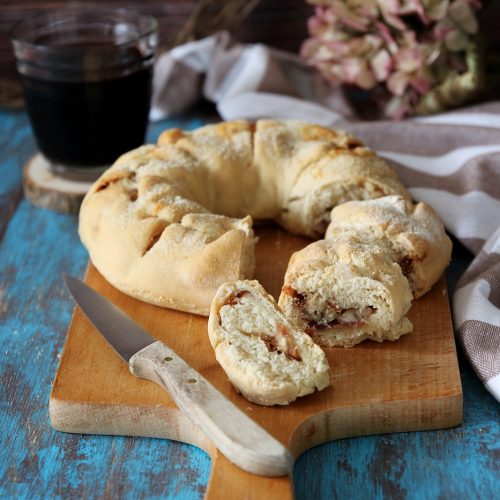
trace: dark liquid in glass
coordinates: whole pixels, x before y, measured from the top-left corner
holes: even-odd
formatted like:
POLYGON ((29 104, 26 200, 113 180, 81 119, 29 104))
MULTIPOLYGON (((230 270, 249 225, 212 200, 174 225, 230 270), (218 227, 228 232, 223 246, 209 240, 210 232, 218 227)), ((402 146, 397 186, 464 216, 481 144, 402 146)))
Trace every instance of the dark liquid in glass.
POLYGON ((143 143, 147 126, 151 89, 152 67, 147 67, 128 75, 107 80, 87 82, 64 82, 44 80, 22 75, 22 80, 27 109, 39 148, 50 161, 69 166, 87 167, 107 165, 112 163, 123 153, 139 146, 143 143))

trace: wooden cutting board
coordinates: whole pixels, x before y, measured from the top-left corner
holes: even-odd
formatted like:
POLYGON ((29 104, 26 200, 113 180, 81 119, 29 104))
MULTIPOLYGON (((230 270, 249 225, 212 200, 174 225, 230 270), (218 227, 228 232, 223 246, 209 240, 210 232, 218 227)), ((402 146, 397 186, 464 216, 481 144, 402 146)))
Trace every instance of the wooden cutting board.
MULTIPOLYGON (((445 281, 441 279, 428 294, 414 302, 410 314, 415 330, 394 343, 365 342, 353 348, 326 348, 331 370, 331 385, 328 389, 300 399, 286 407, 263 407, 250 403, 236 393, 217 363, 208 339, 206 318, 146 304, 121 293, 106 282, 93 266, 89 265, 85 281, 115 303, 156 338, 165 342, 244 411, 289 448, 295 457, 307 449, 325 441, 348 437, 381 433, 435 429, 459 425, 462 421, 462 392, 445 281)), ((293 497, 291 478, 265 478, 246 473, 230 463, 178 409, 166 393, 153 383, 135 378, 122 361, 77 308, 74 314, 50 398, 50 412, 53 428, 67 432, 160 437, 187 442, 205 449, 212 457, 212 469, 206 498, 253 498, 284 499, 293 497)), ((310 241, 273 227, 261 227, 258 232, 256 277, 276 298, 279 294, 289 257, 310 241)))

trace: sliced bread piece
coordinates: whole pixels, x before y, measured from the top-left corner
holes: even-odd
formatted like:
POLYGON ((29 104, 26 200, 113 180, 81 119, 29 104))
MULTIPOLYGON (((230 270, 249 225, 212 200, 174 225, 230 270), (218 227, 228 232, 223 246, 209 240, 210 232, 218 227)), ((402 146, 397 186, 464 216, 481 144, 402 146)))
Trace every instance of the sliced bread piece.
POLYGON ((241 280, 234 283, 223 284, 219 289, 212 304, 208 325, 208 331, 211 344, 215 351, 216 358, 237 390, 249 401, 266 406, 288 404, 297 398, 323 389, 329 385, 329 366, 325 353, 311 339, 308 335, 296 329, 279 309, 273 297, 255 280, 241 280))
POLYGON ((347 239, 339 239, 332 240, 320 240, 309 245, 292 256, 285 276, 285 280, 279 300, 279 305, 287 317, 303 331, 310 335, 315 342, 323 346, 339 346, 350 347, 366 339, 371 339, 376 341, 395 340, 412 330, 412 324, 405 316, 411 305, 412 296, 407 279, 403 276, 400 266, 387 257, 383 248, 376 245, 363 244, 347 239))

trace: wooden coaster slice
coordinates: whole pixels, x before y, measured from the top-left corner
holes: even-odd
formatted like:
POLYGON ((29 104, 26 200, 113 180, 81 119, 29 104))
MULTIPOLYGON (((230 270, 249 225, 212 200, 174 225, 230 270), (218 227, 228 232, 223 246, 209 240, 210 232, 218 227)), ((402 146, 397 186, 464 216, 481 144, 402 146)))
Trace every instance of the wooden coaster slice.
POLYGON ((51 170, 48 160, 42 154, 38 153, 30 159, 23 169, 23 184, 24 196, 35 205, 43 208, 47 208, 59 212, 69 214, 78 214, 81 203, 85 195, 94 182, 66 178, 59 176, 51 170))

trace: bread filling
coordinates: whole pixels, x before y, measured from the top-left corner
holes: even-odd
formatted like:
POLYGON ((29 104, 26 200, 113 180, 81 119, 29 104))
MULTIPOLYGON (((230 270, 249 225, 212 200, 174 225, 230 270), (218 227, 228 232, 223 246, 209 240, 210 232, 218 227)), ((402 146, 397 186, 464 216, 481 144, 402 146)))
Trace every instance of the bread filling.
POLYGON ((369 318, 378 310, 371 305, 360 307, 354 307, 344 308, 336 303, 332 300, 328 301, 318 296, 319 300, 312 301, 306 293, 301 293, 288 285, 282 289, 287 294, 292 296, 293 304, 298 311, 299 316, 307 325, 304 332, 311 334, 314 330, 318 330, 340 326, 357 328, 368 322, 369 318))
POLYGON ((408 277, 413 271, 413 261, 411 258, 407 257, 402 257, 398 262, 398 263, 401 268, 402 272, 405 277, 408 277))
MULTIPOLYGON (((277 322, 275 330, 272 335, 265 334, 258 332, 249 332, 241 329, 240 333, 263 341, 267 348, 268 352, 275 352, 278 354, 284 354, 289 360, 302 361, 302 359, 297 346, 293 339, 291 332, 288 329, 283 323, 277 322)), ((250 295, 250 292, 246 290, 241 290, 226 299, 223 306, 227 306, 234 307, 238 305, 243 297, 250 295)), ((219 323, 222 327, 222 318, 219 312, 219 323)))
POLYGON ((314 330, 318 330, 340 326, 346 327, 358 328, 362 325, 368 322, 369 319, 376 311, 375 307, 369 306, 362 308, 352 308, 342 309, 338 306, 334 304, 333 305, 321 312, 315 310, 311 312, 306 310, 302 314, 303 319, 307 322, 306 333, 311 334, 314 330), (331 311, 334 311, 332 315, 331 311))
POLYGON ((241 298, 245 296, 250 294, 250 292, 245 290, 242 290, 230 297, 226 300, 224 304, 226 305, 230 305, 232 306, 237 304, 241 298))
POLYGON ((279 354, 283 354, 290 360, 302 361, 298 348, 295 344, 288 329, 282 323, 278 323, 276 332, 275 332, 274 336, 260 335, 258 336, 264 341, 269 352, 276 352, 279 354))

